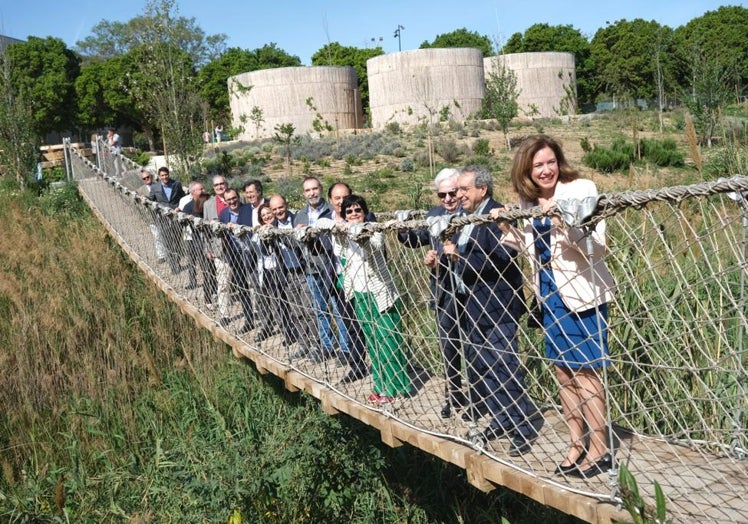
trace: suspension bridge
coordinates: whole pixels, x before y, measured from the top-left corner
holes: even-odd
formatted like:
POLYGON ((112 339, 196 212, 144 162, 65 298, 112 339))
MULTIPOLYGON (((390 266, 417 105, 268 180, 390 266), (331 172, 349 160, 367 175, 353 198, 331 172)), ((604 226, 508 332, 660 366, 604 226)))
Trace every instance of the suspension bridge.
MULTIPOLYGON (((617 469, 622 463, 631 471, 647 504, 654 504, 655 482, 662 486, 670 519, 677 522, 748 522, 748 385, 746 344, 748 328, 748 177, 738 176, 693 185, 601 195, 591 221, 605 220, 607 228, 607 264, 616 280, 616 292, 609 306, 610 363, 602 377, 607 399, 607 419, 610 447, 615 454, 614 468, 607 474, 585 479, 555 474, 556 465, 564 458, 569 438, 558 398, 558 385, 544 352, 542 333, 520 323, 520 355, 529 394, 540 410, 539 433, 529 452, 517 457, 509 456, 507 440, 484 441, 478 437, 489 419, 463 420, 458 411, 445 418, 439 413, 444 401, 445 375, 433 313, 429 308, 429 271, 423 264, 424 248, 410 249, 396 240, 398 231, 427 229, 431 225, 418 213, 378 214, 379 222, 366 228, 384 234, 388 261, 403 304, 400 330, 413 393, 382 406, 366 402, 372 390, 371 378, 341 384, 347 368, 333 358, 319 362, 291 359, 298 347, 284 343, 280 332, 258 343, 251 332, 239 334, 243 319, 237 303, 231 324, 221 325, 216 311, 205 301, 202 289, 187 285, 187 270, 174 273, 158 260, 153 223, 169 224, 160 240, 170 252, 181 253, 185 227, 211 239, 227 233, 225 227, 162 207, 137 193, 139 167, 123 158, 120 167, 100 151, 96 166, 68 144, 64 156, 69 177, 77 182, 80 193, 120 246, 155 284, 201 326, 231 347, 235 356, 251 360, 261 374, 271 373, 283 380, 286 388, 315 396, 329 415, 344 413, 380 430, 382 441, 391 446, 409 444, 464 469, 471 484, 487 492, 501 485, 591 523, 630 518, 623 510, 617 469)), ((264 240, 270 242, 280 235, 301 243, 317 235, 346 235, 346 231, 320 231, 310 227, 302 234, 278 231, 264 240)), ((453 232, 469 224, 486 224, 489 217, 472 217, 450 223, 453 232)), ((511 211, 505 218, 527 218, 539 214, 539 210, 511 211)), ((530 289, 531 273, 522 262, 525 282, 530 289)))

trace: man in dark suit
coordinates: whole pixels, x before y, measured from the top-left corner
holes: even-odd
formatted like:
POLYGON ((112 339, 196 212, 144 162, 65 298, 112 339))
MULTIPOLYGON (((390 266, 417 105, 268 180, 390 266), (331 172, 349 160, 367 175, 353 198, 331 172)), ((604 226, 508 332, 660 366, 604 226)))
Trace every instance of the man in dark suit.
POLYGON ((177 208, 180 199, 186 195, 180 182, 170 178, 170 170, 166 167, 161 167, 158 171, 158 177, 161 183, 154 184, 149 195, 149 199, 168 206, 173 209, 177 208))
MULTIPOLYGON (((517 354, 518 348, 517 330, 519 317, 525 312, 525 306, 522 297, 522 277, 516 262, 517 252, 504 247, 500 241, 501 231, 495 222, 487 225, 467 225, 449 241, 444 243, 444 251, 453 261, 455 294, 461 306, 460 325, 464 339, 466 364, 470 389, 471 408, 479 413, 488 412, 493 418, 481 436, 488 442, 504 435, 511 438, 509 456, 518 456, 528 452, 537 433, 530 419, 538 412, 526 392, 524 374, 517 354)), ((462 170, 457 180, 457 192, 463 211, 469 214, 482 215, 502 205, 492 199, 492 175, 484 167, 470 166, 462 170)))
MULTIPOLYGON (((173 274, 177 274, 180 270, 180 260, 183 253, 181 227, 177 222, 158 213, 158 226, 161 232, 161 237, 166 245, 167 257, 171 269, 173 274)), ((158 173, 159 183, 153 183, 148 198, 151 200, 167 206, 172 209, 176 209, 181 198, 185 196, 185 193, 180 182, 170 178, 170 173, 168 167, 160 167, 158 173)))
MULTIPOLYGON (((444 363, 446 379, 445 390, 445 403, 441 410, 441 417, 449 418, 452 408, 458 409, 468 405, 462 389, 461 367, 462 351, 460 339, 457 305, 457 301, 454 293, 453 278, 448 258, 443 254, 443 244, 438 236, 425 229, 416 230, 410 229, 398 232, 398 240, 407 247, 414 248, 430 246, 424 257, 424 263, 431 271, 430 279, 431 295, 431 308, 435 310, 438 335, 444 363)), ((427 220, 431 217, 444 217, 445 220, 459 212, 459 200, 457 196, 456 184, 459 171, 455 169, 445 168, 438 173, 434 181, 434 187, 441 204, 430 209, 426 215, 427 220)))
MULTIPOLYGON (((245 241, 230 232, 223 232, 223 252, 233 273, 233 280, 238 287, 239 298, 245 319, 245 323, 238 333, 243 334, 253 329, 253 314, 249 289, 250 283, 249 275, 255 268, 255 261, 251 251, 245 241)), ((233 189, 227 189, 224 194, 224 199, 228 207, 223 209, 219 217, 220 222, 226 224, 231 231, 237 226, 252 226, 252 207, 241 203, 237 191, 233 189)), ((220 322, 224 327, 228 326, 229 318, 221 318, 220 322)))
MULTIPOLYGON (((318 354, 320 345, 317 330, 317 322, 310 291, 305 277, 305 262, 300 242, 291 236, 283 236, 277 241, 276 246, 279 260, 285 276, 284 286, 280 290, 277 299, 281 302, 282 320, 280 328, 287 346, 297 342, 300 347, 300 352, 307 354, 318 354)), ((269 205, 277 220, 279 229, 293 230, 294 214, 289 211, 286 200, 282 195, 277 194, 270 197, 269 205)))

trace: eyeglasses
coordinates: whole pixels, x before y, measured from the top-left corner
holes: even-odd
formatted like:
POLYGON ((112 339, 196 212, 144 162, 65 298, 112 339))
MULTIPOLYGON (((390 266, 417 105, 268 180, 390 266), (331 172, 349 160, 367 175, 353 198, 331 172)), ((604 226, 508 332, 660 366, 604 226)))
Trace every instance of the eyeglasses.
POLYGON ((240 200, 239 199, 238 197, 233 197, 235 198, 226 199, 225 202, 229 204, 236 203, 240 200))
POLYGON ((143 176, 142 179, 144 181, 149 180, 152 178, 149 176, 143 176))
POLYGON ((457 194, 457 191, 458 190, 454 189, 446 192, 437 192, 437 194, 438 198, 443 200, 444 199, 448 196, 451 198, 455 198, 457 194))
POLYGON ((345 210, 345 214, 348 215, 356 213, 363 213, 363 209, 360 207, 350 207, 345 210))
POLYGON ((214 182, 213 187, 224 186, 226 185, 226 182, 217 182, 219 183, 215 183, 214 182))

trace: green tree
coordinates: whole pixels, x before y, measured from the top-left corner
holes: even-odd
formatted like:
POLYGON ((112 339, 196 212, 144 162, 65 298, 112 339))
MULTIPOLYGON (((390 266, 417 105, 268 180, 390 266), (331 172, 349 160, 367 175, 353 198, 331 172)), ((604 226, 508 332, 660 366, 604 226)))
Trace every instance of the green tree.
POLYGON ((262 124, 265 122, 263 110, 257 106, 253 106, 250 112, 249 118, 252 122, 255 128, 256 134, 259 137, 262 128, 262 124))
POLYGON ((277 124, 274 128, 274 140, 284 148, 285 155, 287 163, 288 174, 291 175, 291 162, 292 152, 291 147, 294 141, 295 126, 289 122, 285 124, 277 124))
POLYGON ((296 56, 290 55, 277 47, 275 43, 271 43, 251 51, 238 48, 230 48, 224 53, 201 68, 198 73, 197 79, 200 95, 208 104, 211 118, 219 120, 228 120, 230 116, 230 101, 227 81, 229 77, 243 73, 263 69, 300 66, 302 61, 296 56))
POLYGON ((23 87, 14 84, 12 75, 13 67, 12 59, 7 49, 0 51, 0 164, 4 169, 6 174, 14 178, 22 187, 33 172, 39 157, 38 138, 33 129, 33 109, 26 99, 23 87))
POLYGON ((437 35, 433 42, 424 41, 420 46, 421 49, 432 48, 476 48, 482 51, 484 57, 491 56, 494 52, 491 40, 486 36, 473 31, 468 31, 465 27, 451 32, 437 35))
POLYGON ((357 74, 359 95, 364 111, 368 112, 369 98, 368 81, 366 67, 366 63, 368 59, 384 54, 383 50, 380 46, 370 49, 365 49, 349 46, 343 46, 337 42, 333 42, 327 44, 321 48, 312 55, 312 65, 323 66, 321 65, 336 66, 349 66, 354 68, 357 74))
POLYGON ((692 60, 695 52, 713 62, 719 63, 719 67, 726 72, 736 94, 743 94, 748 83, 748 12, 748 8, 737 6, 723 6, 714 11, 707 12, 702 16, 689 21, 686 25, 675 29, 673 40, 673 53, 677 60, 677 72, 679 83, 684 89, 692 84, 693 65, 692 60))
POLYGON ((733 71, 723 61, 713 60, 698 49, 694 49, 691 61, 691 84, 684 94, 684 102, 693 116, 695 128, 701 136, 702 141, 710 147, 721 118, 721 109, 733 99, 732 89, 733 71))
POLYGON ((198 94, 193 60, 189 52, 177 46, 180 42, 180 24, 171 22, 180 20, 176 15, 175 0, 153 0, 147 4, 145 18, 152 21, 151 26, 142 30, 143 44, 131 50, 128 54, 136 65, 137 74, 130 78, 129 88, 146 118, 150 119, 160 131, 166 155, 172 154, 175 158, 171 163, 184 175, 191 171, 202 151, 201 101, 198 94))
POLYGON ((483 112, 487 117, 496 119, 504 135, 507 149, 511 147, 508 135, 508 128, 511 120, 517 116, 519 108, 517 101, 520 92, 517 86, 517 78, 515 73, 505 65, 501 55, 497 55, 492 61, 492 66, 487 74, 486 83, 486 91, 483 102, 483 112))
POLYGON ((8 56, 11 82, 17 94, 23 97, 30 107, 33 117, 32 128, 40 138, 53 131, 62 131, 75 128, 76 111, 74 82, 80 71, 80 62, 78 57, 68 49, 62 40, 51 37, 43 38, 29 37, 26 42, 10 44, 5 51, 8 56))
MULTIPOLYGON (((105 59, 123 55, 152 38, 153 26, 160 21, 153 19, 147 10, 143 15, 138 16, 126 22, 115 22, 103 20, 96 24, 91 30, 92 34, 88 36, 83 40, 76 43, 76 49, 82 55, 88 58, 94 58, 105 59)), ((207 35, 197 24, 195 18, 177 17, 168 21, 173 45, 187 53, 196 65, 202 65, 207 63, 222 54, 225 48, 226 34, 207 35)))
POLYGON ((579 30, 570 25, 563 25, 551 26, 545 23, 539 23, 531 26, 523 34, 518 32, 512 35, 502 49, 502 53, 549 52, 565 52, 572 53, 575 58, 577 97, 580 103, 592 102, 594 98, 589 60, 590 52, 590 45, 588 41, 579 30))
POLYGON ((664 78, 671 78, 672 65, 667 54, 663 52, 672 36, 672 30, 666 26, 662 26, 655 21, 646 21, 642 19, 636 19, 632 21, 620 20, 597 31, 590 44, 590 60, 595 91, 599 94, 604 93, 626 100, 641 98, 646 99, 655 99, 658 91, 658 61, 661 69, 665 74, 664 78))

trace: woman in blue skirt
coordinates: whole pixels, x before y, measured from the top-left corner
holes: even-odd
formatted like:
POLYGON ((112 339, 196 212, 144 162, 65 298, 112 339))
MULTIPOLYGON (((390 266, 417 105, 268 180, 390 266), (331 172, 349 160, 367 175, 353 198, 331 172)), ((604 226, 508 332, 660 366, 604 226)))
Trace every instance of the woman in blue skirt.
MULTIPOLYGON (((604 221, 598 222, 589 234, 592 244, 591 253, 584 228, 567 226, 558 214, 557 202, 563 200, 597 198, 597 189, 592 181, 579 178, 579 172, 569 165, 558 142, 544 134, 528 137, 521 145, 514 158, 511 174, 513 188, 519 195, 521 208, 526 209, 538 206, 549 216, 526 221, 522 230, 504 221, 500 226, 505 233, 501 241, 527 254, 533 268, 535 293, 541 306, 547 357, 553 362, 560 387, 561 404, 570 434, 570 446, 565 457, 555 470, 557 474, 590 477, 609 470, 613 462, 606 438, 606 395, 598 372, 608 364, 607 319, 607 303, 611 300, 614 281, 603 260, 606 250, 604 221)), ((494 212, 494 217, 506 210, 501 209, 494 212)))

